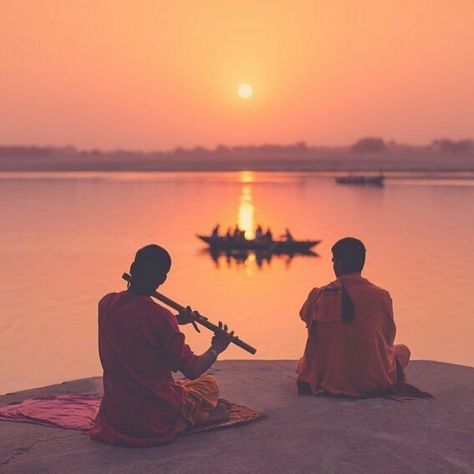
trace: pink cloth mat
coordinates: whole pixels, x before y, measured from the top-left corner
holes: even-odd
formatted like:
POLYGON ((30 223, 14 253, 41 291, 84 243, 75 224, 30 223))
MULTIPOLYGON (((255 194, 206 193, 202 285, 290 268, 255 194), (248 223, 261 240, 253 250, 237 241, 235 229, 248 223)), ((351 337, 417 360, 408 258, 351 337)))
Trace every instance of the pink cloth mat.
MULTIPOLYGON (((86 432, 91 428, 102 399, 102 395, 74 394, 59 395, 30 398, 22 401, 12 403, 0 408, 0 421, 21 422, 86 432)), ((195 428, 182 434, 185 435, 210 430, 230 427, 260 419, 264 417, 262 413, 247 407, 221 399, 220 402, 225 405, 229 412, 229 418, 215 423, 195 428)))

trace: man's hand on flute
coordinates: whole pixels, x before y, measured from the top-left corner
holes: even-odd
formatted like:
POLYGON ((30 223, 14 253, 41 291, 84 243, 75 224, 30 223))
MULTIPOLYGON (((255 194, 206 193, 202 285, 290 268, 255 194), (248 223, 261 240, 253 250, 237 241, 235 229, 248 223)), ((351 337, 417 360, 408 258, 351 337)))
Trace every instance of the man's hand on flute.
MULTIPOLYGON (((229 332, 227 325, 219 321, 218 326, 218 330, 212 338, 211 349, 216 352, 216 356, 227 349, 234 335, 234 331, 229 332)), ((184 325, 192 323, 196 330, 200 332, 198 328, 195 324, 195 320, 200 318, 208 320, 197 311, 194 310, 188 305, 185 309, 176 315, 177 321, 179 325, 184 325)))
POLYGON ((228 333, 228 326, 219 321, 219 331, 215 333, 212 339, 211 344, 211 348, 215 350, 219 354, 227 349, 234 335, 234 331, 228 333))
POLYGON ((234 335, 234 332, 228 332, 228 326, 219 321, 218 329, 212 339, 210 348, 196 359, 196 361, 193 367, 186 368, 186 370, 182 371, 186 378, 193 380, 206 372, 214 363, 217 359, 218 355, 226 350, 230 343, 234 335))
POLYGON ((191 323, 196 331, 201 332, 195 322, 196 319, 208 319, 203 316, 197 311, 192 310, 191 306, 187 306, 185 309, 176 315, 176 318, 179 325, 185 325, 191 323))

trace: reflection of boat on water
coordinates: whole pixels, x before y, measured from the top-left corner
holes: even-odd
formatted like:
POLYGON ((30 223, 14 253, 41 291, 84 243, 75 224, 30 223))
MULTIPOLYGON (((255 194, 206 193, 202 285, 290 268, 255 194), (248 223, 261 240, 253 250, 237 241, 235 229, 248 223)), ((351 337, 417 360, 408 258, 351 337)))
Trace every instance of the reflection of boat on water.
POLYGON ((210 249, 229 251, 250 250, 263 253, 284 254, 304 254, 310 252, 312 247, 320 243, 320 240, 309 241, 283 240, 273 240, 271 241, 265 240, 238 238, 223 236, 211 236, 197 235, 197 237, 209 245, 210 249))
POLYGON ((359 185, 363 186, 367 185, 372 186, 380 186, 380 187, 384 185, 384 175, 372 176, 358 176, 348 175, 350 176, 338 177, 336 179, 336 183, 338 184, 355 185, 359 185))
POLYGON ((270 267, 276 258, 279 262, 282 258, 288 268, 295 256, 309 257, 310 258, 319 257, 318 254, 310 250, 305 252, 285 253, 277 253, 242 249, 226 250, 209 247, 202 250, 202 253, 210 256, 215 263, 217 268, 221 268, 222 261, 226 262, 228 268, 237 268, 242 265, 248 270, 254 265, 259 269, 266 267, 270 267))

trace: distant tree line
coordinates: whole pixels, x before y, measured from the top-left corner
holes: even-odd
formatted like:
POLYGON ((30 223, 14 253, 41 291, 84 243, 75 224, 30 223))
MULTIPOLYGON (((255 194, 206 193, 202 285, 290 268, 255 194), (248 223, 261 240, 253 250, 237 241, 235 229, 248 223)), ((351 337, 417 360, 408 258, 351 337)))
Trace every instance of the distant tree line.
POLYGON ((393 141, 386 142, 382 137, 367 136, 360 139, 348 147, 308 146, 303 140, 289 145, 275 144, 249 145, 229 146, 221 144, 212 149, 199 146, 189 148, 179 147, 166 151, 154 151, 126 150, 120 149, 109 151, 104 151, 99 149, 79 150, 72 146, 60 147, 22 146, 0 146, 0 159, 11 158, 45 158, 86 159, 125 160, 129 159, 158 160, 173 157, 192 160, 211 159, 222 157, 274 158, 281 157, 310 158, 316 153, 335 151, 350 151, 356 154, 380 154, 390 149, 417 150, 422 149, 427 151, 431 150, 449 153, 468 153, 474 151, 474 140, 469 139, 455 140, 445 138, 434 140, 431 144, 424 146, 401 145, 393 141))
POLYGON ((366 137, 359 140, 352 145, 352 151, 358 153, 375 153, 384 152, 386 148, 385 142, 382 138, 376 137, 366 137))
MULTIPOLYGON (((469 152, 474 149, 474 140, 469 139, 455 140, 443 138, 435 140, 431 143, 430 148, 451 153, 460 153, 469 152)), ((360 153, 377 153, 384 152, 388 147, 384 139, 377 137, 364 137, 353 144, 351 148, 353 152, 360 153)), ((390 143, 391 146, 396 145, 395 141, 390 143)))
POLYGON ((466 139, 456 141, 448 139, 440 139, 433 141, 432 146, 442 151, 450 152, 451 153, 455 153, 468 152, 474 149, 474 140, 466 139))

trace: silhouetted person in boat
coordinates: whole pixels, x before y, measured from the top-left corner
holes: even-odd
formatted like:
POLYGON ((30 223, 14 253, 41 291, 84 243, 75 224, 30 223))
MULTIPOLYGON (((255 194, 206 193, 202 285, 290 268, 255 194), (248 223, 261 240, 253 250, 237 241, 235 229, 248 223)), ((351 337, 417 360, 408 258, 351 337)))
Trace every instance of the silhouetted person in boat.
POLYGON ((219 323, 223 330, 213 337, 210 348, 200 356, 195 355, 185 341, 185 337, 178 328, 178 324, 189 324, 195 316, 190 308, 176 316, 149 297, 165 281, 171 266, 171 258, 167 251, 156 245, 148 245, 138 251, 130 269, 131 281, 128 290, 105 295, 99 303, 99 351, 103 369, 104 395, 101 406, 90 434, 92 438, 108 443, 141 447, 161 444, 172 440, 177 434, 193 426, 206 423, 217 405, 219 392, 215 378, 205 373, 229 344, 230 336, 226 327, 219 323), (176 382, 171 374, 178 370, 188 379, 176 382))
POLYGON ((394 344, 396 330, 390 294, 385 290, 374 285, 360 275, 365 263, 366 249, 360 240, 349 237, 338 241, 332 248, 333 258, 333 268, 337 279, 325 286, 312 289, 300 312, 300 316, 306 325, 308 334, 304 355, 299 362, 297 382, 299 393, 316 395, 324 392, 336 395, 355 397, 379 393, 390 389, 403 380, 403 371, 410 360, 410 352, 407 346, 394 344))
POLYGON ((245 239, 245 235, 244 231, 240 230, 239 226, 237 225, 235 228, 234 232, 234 236, 235 240, 240 241, 246 240, 245 239))
POLYGON ((232 232, 230 227, 229 226, 225 235, 226 240, 230 240, 232 237, 232 232))
POLYGON ((218 238, 219 236, 219 231, 220 225, 218 224, 213 228, 212 233, 212 237, 214 238, 218 238))
POLYGON ((273 241, 273 235, 269 227, 264 236, 264 237, 267 242, 272 243, 273 241))
POLYGON ((258 225, 257 229, 256 230, 255 239, 256 241, 260 241, 262 239, 263 235, 263 230, 261 226, 262 225, 258 225))
POLYGON ((284 234, 283 237, 287 242, 293 242, 294 240, 293 236, 292 235, 289 230, 290 229, 286 229, 284 234))

